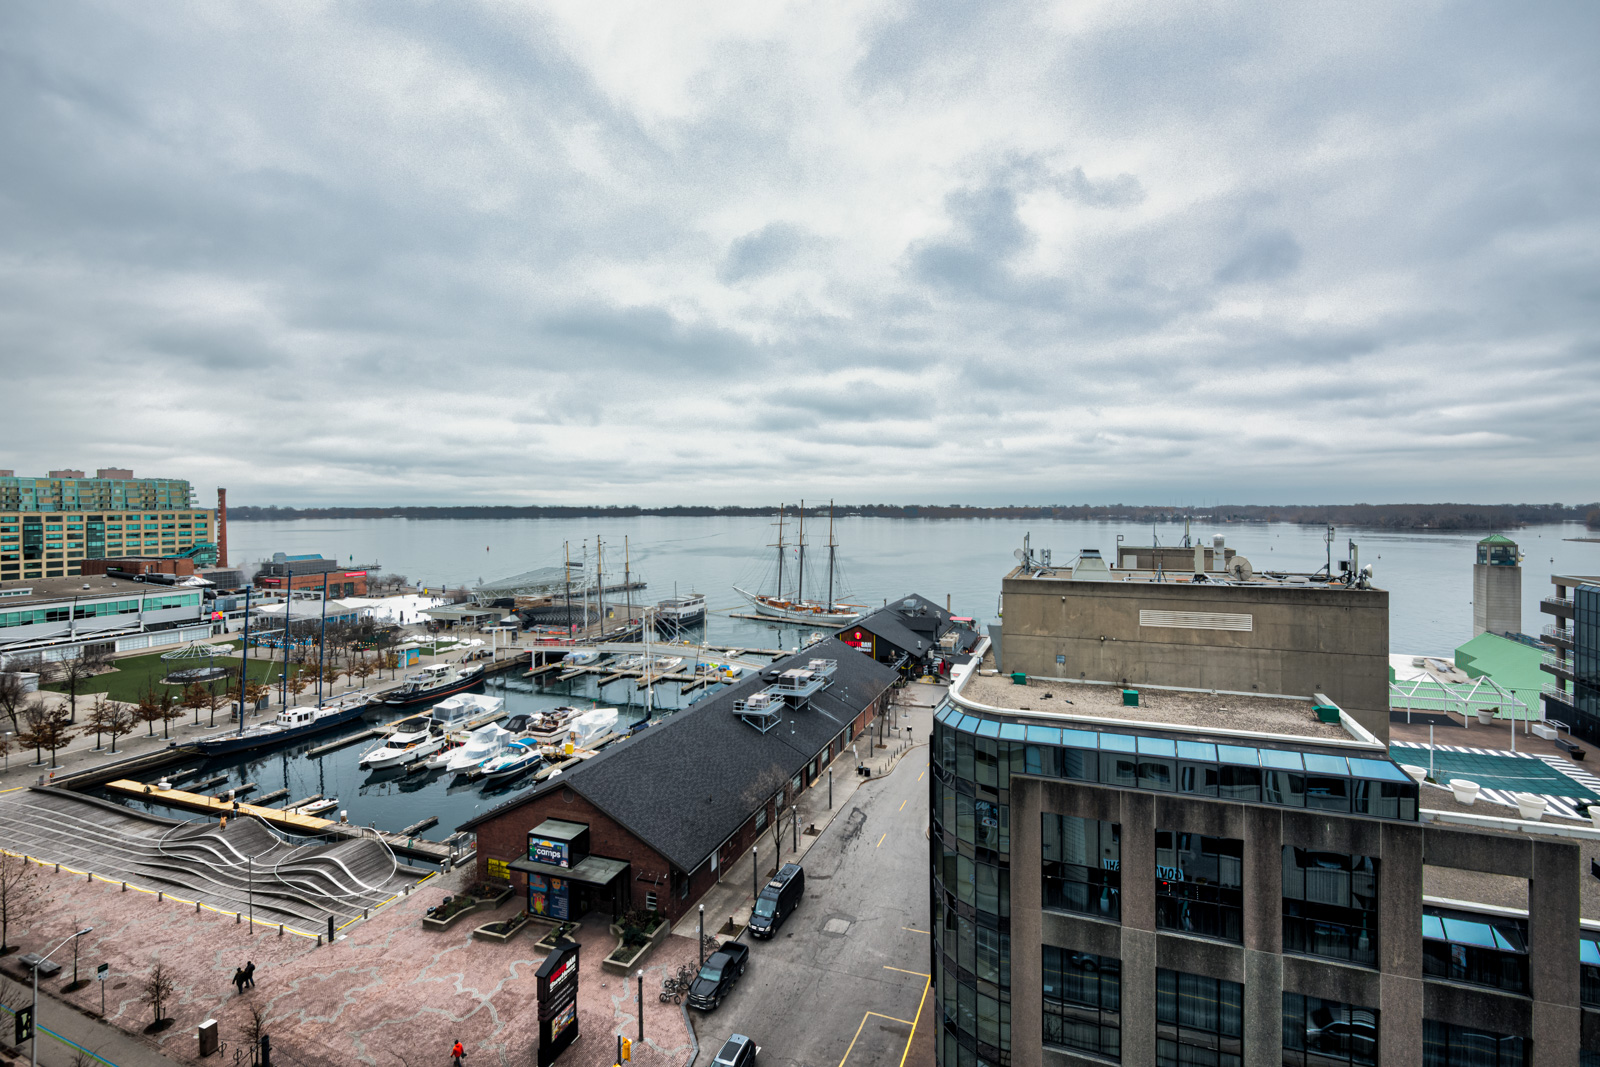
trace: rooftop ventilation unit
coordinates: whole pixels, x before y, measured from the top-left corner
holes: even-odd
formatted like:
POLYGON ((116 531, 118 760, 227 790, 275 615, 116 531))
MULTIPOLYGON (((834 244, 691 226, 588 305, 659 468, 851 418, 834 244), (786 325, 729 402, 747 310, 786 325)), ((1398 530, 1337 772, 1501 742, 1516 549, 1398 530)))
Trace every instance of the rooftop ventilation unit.
POLYGON ((736 715, 763 734, 779 723, 784 705, 782 699, 774 697, 770 690, 763 690, 743 699, 735 700, 733 710, 736 715))

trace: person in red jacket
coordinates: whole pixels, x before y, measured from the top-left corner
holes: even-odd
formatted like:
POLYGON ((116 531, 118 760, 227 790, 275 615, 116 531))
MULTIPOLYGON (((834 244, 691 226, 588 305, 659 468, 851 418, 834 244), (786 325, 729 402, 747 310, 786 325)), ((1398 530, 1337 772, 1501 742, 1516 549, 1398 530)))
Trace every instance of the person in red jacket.
POLYGON ((454 1045, 450 1053, 453 1059, 453 1067, 462 1067, 462 1059, 465 1054, 465 1050, 459 1039, 454 1045))

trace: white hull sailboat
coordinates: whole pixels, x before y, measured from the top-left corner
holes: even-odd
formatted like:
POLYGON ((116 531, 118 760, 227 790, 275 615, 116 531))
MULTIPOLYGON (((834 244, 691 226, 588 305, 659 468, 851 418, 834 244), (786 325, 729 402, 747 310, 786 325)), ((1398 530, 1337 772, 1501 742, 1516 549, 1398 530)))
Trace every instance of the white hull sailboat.
POLYGON ((787 622, 833 627, 844 627, 860 619, 866 612, 865 606, 834 601, 835 543, 833 539, 831 505, 828 552, 827 597, 821 601, 805 599, 805 574, 804 505, 802 500, 799 515, 799 530, 796 548, 797 556, 795 592, 792 598, 784 593, 785 546, 784 541, 784 512, 781 507, 777 525, 779 532, 776 546, 778 553, 777 592, 773 595, 765 595, 734 586, 735 591, 749 602, 758 614, 787 622))

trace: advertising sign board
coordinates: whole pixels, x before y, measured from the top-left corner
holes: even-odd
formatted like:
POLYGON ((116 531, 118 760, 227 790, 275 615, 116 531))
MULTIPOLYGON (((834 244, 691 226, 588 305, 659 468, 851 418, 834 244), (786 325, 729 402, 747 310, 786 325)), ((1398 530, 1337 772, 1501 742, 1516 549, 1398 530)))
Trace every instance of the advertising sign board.
POLYGON ((540 1029, 538 1053, 538 1067, 550 1067, 563 1050, 579 1037, 579 1027, 576 1007, 579 975, 579 945, 567 939, 560 939, 536 973, 536 991, 540 1029))
POLYGON ((545 838, 529 836, 529 857, 531 861, 545 863, 565 868, 570 867, 569 842, 545 838))

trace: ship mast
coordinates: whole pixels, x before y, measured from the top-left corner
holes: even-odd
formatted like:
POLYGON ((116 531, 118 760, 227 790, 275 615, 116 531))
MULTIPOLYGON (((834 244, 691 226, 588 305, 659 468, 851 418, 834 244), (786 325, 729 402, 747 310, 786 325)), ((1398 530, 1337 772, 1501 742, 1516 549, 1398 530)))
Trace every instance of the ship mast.
POLYGON ((834 564, 836 543, 834 539, 833 522, 833 501, 830 499, 829 522, 828 563, 828 597, 824 607, 825 612, 830 613, 834 612, 833 587, 834 564))
POLYGON ((784 597, 783 577, 784 559, 783 529, 784 523, 784 505, 780 504, 780 511, 778 525, 777 558, 778 562, 777 581, 775 592, 775 597, 780 600, 784 597))
POLYGON ((803 522, 804 518, 804 503, 802 498, 799 509, 798 520, 797 590, 795 601, 797 605, 803 604, 804 552, 803 522))

